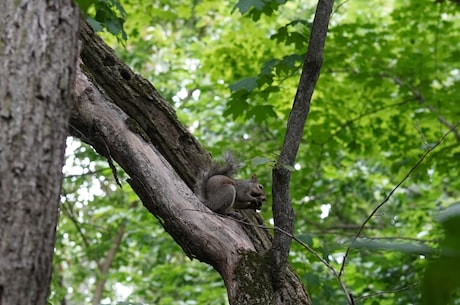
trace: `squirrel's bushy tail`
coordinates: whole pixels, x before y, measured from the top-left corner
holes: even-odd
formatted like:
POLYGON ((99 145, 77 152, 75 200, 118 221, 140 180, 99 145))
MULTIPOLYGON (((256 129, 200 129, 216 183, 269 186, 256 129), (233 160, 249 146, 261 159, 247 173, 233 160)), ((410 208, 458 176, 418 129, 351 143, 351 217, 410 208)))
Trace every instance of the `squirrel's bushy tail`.
POLYGON ((232 152, 228 151, 223 154, 223 162, 217 162, 213 161, 211 166, 207 174, 207 178, 209 178, 216 175, 224 175, 230 177, 240 168, 240 165, 238 161, 234 156, 232 152))
POLYGON ((222 175, 230 177, 241 167, 238 161, 234 156, 232 152, 228 151, 223 154, 221 162, 213 160, 211 166, 208 171, 204 171, 201 175, 198 180, 195 188, 195 192, 203 202, 207 199, 206 192, 206 183, 210 177, 218 175, 222 175))

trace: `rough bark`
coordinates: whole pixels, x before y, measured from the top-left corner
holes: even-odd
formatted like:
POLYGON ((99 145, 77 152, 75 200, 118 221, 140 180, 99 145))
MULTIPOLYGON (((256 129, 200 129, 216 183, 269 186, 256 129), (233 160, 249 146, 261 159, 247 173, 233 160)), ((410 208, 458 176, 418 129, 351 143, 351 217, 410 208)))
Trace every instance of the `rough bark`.
POLYGON ((78 23, 78 12, 72 0, 27 1, 7 0, 2 2, 0 13, 0 202, 0 305, 46 304, 52 268, 52 259, 57 221, 67 127, 73 100, 72 96, 77 55, 78 23))
MULTIPOLYGON (((271 246, 271 237, 267 230, 252 225, 244 225, 226 217, 215 214, 202 204, 192 190, 201 173, 207 169, 210 163, 209 155, 178 121, 173 110, 149 83, 134 73, 83 23, 81 27, 82 51, 81 71, 77 72, 76 93, 76 106, 71 119, 71 132, 96 148, 99 153, 116 161, 130 177, 129 182, 148 210, 155 215, 188 256, 210 264, 221 274, 227 288, 230 304, 310 304, 309 298, 295 274, 290 269, 281 289, 284 300, 275 296, 270 272, 272 259, 269 250, 271 246)), ((252 211, 245 211, 246 219, 253 224, 264 224, 259 215, 252 211)))

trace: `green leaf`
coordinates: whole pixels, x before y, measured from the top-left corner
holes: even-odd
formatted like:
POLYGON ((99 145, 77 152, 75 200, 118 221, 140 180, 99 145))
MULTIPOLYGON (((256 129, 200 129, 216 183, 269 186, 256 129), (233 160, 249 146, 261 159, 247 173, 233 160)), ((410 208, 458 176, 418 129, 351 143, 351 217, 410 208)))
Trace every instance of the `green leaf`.
POLYGON ((273 160, 267 159, 268 158, 259 157, 255 157, 257 158, 253 158, 251 163, 252 167, 254 167, 260 165, 264 165, 268 163, 273 163, 273 160))
POLYGON ((283 164, 282 167, 292 172, 294 172, 296 170, 293 166, 285 164, 283 164))
POLYGON ((296 237, 304 243, 311 247, 313 247, 313 236, 309 234, 301 234, 297 236, 296 237))
POLYGON ((265 4, 263 3, 266 1, 262 0, 241 0, 237 2, 234 8, 234 9, 238 8, 241 14, 245 14, 247 12, 252 8, 254 8, 258 10, 262 10, 265 4))
POLYGON ((451 206, 440 214, 438 218, 444 229, 445 237, 440 243, 440 256, 431 258, 426 268, 422 289, 422 304, 435 304, 433 305, 450 304, 454 299, 455 293, 460 291, 460 260, 460 202, 451 206))
POLYGON ((257 86, 257 83, 258 77, 249 77, 238 80, 237 82, 235 82, 229 86, 231 91, 234 91, 245 90, 249 92, 253 91, 257 86))
POLYGON ((119 19, 107 20, 105 24, 107 28, 108 31, 116 36, 122 31, 123 27, 123 20, 118 18, 119 19))
POLYGON ((86 21, 88 22, 95 32, 99 32, 103 31, 103 27, 100 22, 99 22, 92 18, 88 16, 87 18, 86 16, 86 21))
POLYGON ((226 116, 233 115, 231 116, 235 119, 247 112, 249 105, 246 101, 240 100, 231 100, 227 105, 227 107, 223 114, 226 116))
POLYGON ((250 107, 250 105, 247 111, 246 110, 247 116, 246 114, 247 118, 254 118, 257 123, 261 123, 271 117, 276 119, 276 113, 273 109, 273 106, 269 105, 256 105, 258 106, 250 107))
POLYGON ((93 2, 92 0, 76 0, 76 2, 83 13, 84 11, 85 15, 87 13, 90 6, 93 2))
POLYGON ((271 73, 273 69, 279 62, 279 60, 277 59, 272 59, 264 63, 261 70, 261 74, 271 74, 271 73))

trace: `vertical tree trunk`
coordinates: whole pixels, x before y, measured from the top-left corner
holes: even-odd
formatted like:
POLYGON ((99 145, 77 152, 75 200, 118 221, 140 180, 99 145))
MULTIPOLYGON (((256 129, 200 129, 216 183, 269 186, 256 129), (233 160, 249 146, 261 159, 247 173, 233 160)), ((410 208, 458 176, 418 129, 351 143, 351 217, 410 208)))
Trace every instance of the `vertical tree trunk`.
POLYGON ((0 305, 46 304, 52 267, 52 259, 57 221, 60 189, 62 178, 62 169, 68 120, 73 101, 71 91, 74 83, 77 52, 78 12, 72 0, 7 0, 2 2, 0 13, 0 209, 0 305))

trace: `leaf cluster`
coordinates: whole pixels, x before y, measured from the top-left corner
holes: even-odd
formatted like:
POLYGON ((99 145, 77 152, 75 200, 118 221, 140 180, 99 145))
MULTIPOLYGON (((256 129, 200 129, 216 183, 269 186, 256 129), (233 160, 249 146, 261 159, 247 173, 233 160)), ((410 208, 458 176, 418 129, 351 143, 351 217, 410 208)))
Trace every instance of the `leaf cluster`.
POLYGON ((90 24, 95 31, 100 32, 107 30, 112 35, 117 38, 118 42, 123 43, 127 40, 127 35, 123 27, 127 16, 123 7, 119 0, 75 0, 81 11, 86 17, 87 22, 90 24))

